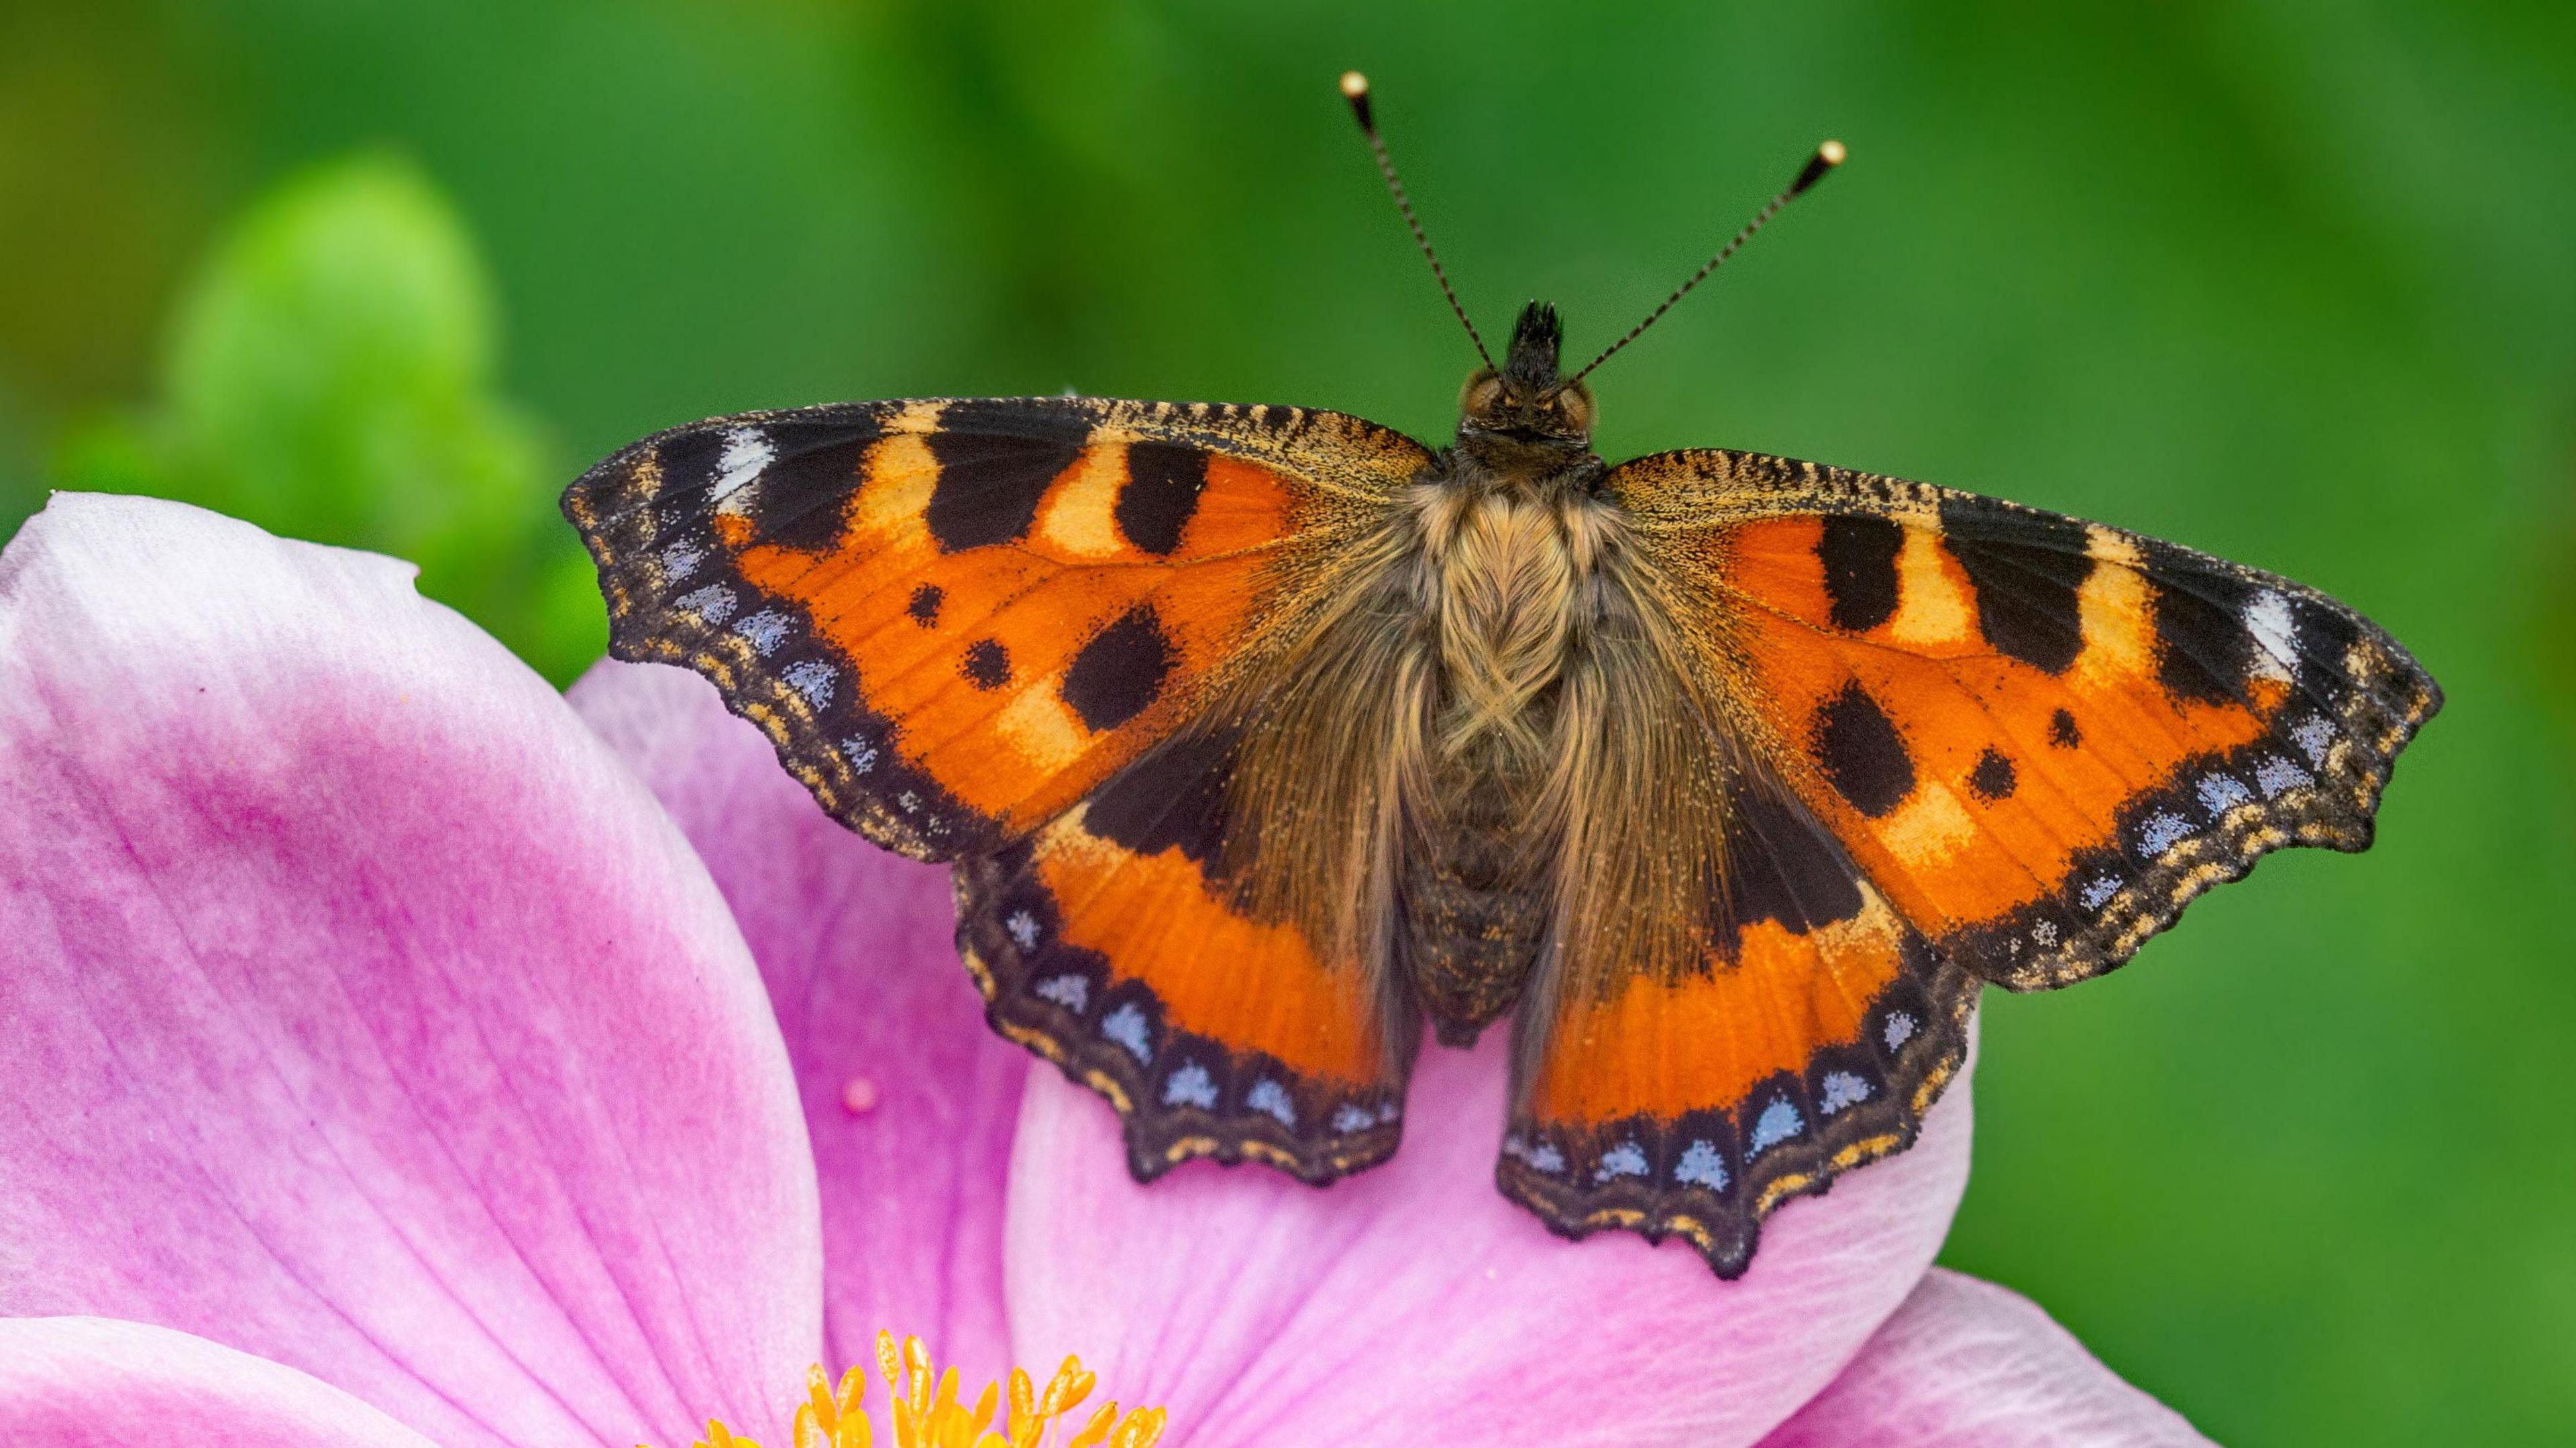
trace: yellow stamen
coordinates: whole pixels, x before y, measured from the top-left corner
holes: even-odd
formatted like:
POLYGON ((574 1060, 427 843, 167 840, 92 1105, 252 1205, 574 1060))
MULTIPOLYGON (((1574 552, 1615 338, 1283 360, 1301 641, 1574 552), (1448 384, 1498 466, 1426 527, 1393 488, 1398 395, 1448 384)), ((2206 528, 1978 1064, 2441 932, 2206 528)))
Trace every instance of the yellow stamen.
MULTIPOLYGON (((1092 1393, 1097 1378, 1069 1355, 1041 1392, 1026 1371, 1014 1366, 1001 1383, 986 1383, 970 1411, 960 1400, 961 1380, 956 1366, 938 1368, 921 1338, 908 1336, 899 1346, 890 1332, 880 1332, 876 1345, 877 1369, 888 1385, 891 1448, 1045 1448, 1049 1429, 1062 1423, 1092 1393)), ((792 1419, 793 1448, 872 1448, 875 1427, 863 1408, 868 1378, 854 1366, 835 1383, 818 1364, 809 1368, 803 1399, 792 1419)), ((1153 1448, 1164 1430, 1166 1413, 1160 1407, 1137 1409, 1122 1416, 1115 1401, 1100 1407, 1062 1448, 1153 1448)), ((721 1420, 712 1420, 694 1448, 761 1448, 756 1441, 736 1436, 721 1420)))
POLYGON ((1069 1444, 1067 1448, 1094 1448, 1106 1438, 1116 1423, 1118 1416, 1117 1404, 1113 1401, 1101 1408, 1069 1444))
POLYGON ((975 1431, 980 1435, 993 1418, 998 1402, 998 1385, 989 1382, 979 1396, 972 1420, 975 1431))
POLYGON ((916 1417, 925 1417, 929 1408, 932 1382, 931 1360, 925 1344, 918 1336, 906 1336, 903 1353, 907 1387, 905 1394, 916 1417))

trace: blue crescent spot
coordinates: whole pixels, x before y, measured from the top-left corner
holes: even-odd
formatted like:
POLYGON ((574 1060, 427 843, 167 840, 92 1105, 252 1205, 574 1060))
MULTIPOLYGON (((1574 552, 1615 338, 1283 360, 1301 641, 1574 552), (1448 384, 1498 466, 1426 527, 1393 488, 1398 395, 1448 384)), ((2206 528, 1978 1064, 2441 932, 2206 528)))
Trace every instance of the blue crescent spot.
POLYGON ((2274 798, 2291 789, 2313 784, 2313 776, 2288 759, 2277 756, 2266 756, 2257 762, 2255 773, 2256 783, 2266 798, 2274 798))
POLYGON ((2203 777, 2197 782, 2196 793, 2204 808, 2214 816, 2221 815, 2232 809, 2253 802, 2252 792, 2240 781, 2230 774, 2214 773, 2203 777))
POLYGON ((1194 1061, 1174 1071, 1167 1079, 1162 1097, 1166 1106, 1188 1105, 1203 1110, 1212 1110, 1217 1103, 1218 1093, 1212 1078, 1206 1069, 1194 1061))
POLYGON ((721 626, 735 612, 737 601, 732 591, 722 585, 707 585, 675 600, 675 606, 680 610, 694 615, 709 627, 721 626))
POLYGON ((2139 834, 2139 847, 2142 854, 2150 858, 2158 857, 2192 833, 2191 825, 2178 815, 2165 811, 2160 811, 2148 818, 2139 834))
POLYGON ((1103 1036, 1126 1049, 1140 1063, 1150 1063, 1152 1055, 1147 1023, 1141 1011, 1132 1002, 1121 1005, 1101 1021, 1099 1029, 1103 1036))
POLYGON ((1690 1143, 1673 1170, 1674 1179, 1684 1184, 1700 1186, 1712 1192, 1724 1192, 1730 1179, 1721 1154, 1713 1142, 1701 1138, 1690 1143))
POLYGON ((1293 1101, 1286 1089, 1276 1080, 1264 1078, 1257 1081, 1247 1094, 1246 1103, 1250 1109, 1272 1117, 1283 1126, 1293 1130, 1297 1121, 1293 1101))
POLYGON ((818 660, 807 659, 797 661, 784 670, 782 677, 812 707, 819 710, 828 706, 835 688, 836 676, 832 667, 818 660))
POLYGON ((1641 1177, 1648 1174, 1648 1163, 1644 1153, 1636 1142, 1621 1142, 1601 1155, 1593 1177, 1597 1183, 1605 1183, 1617 1177, 1641 1177))
POLYGON ((1750 1141, 1751 1151, 1756 1154, 1800 1134, 1805 1128, 1803 1117, 1793 1104, 1784 1098, 1775 1098, 1758 1116, 1750 1141))
POLYGON ((1822 1082, 1822 1094, 1819 1105, 1823 1114, 1830 1116, 1868 1099, 1872 1092, 1872 1087, 1866 1079, 1846 1070, 1827 1073, 1822 1082))

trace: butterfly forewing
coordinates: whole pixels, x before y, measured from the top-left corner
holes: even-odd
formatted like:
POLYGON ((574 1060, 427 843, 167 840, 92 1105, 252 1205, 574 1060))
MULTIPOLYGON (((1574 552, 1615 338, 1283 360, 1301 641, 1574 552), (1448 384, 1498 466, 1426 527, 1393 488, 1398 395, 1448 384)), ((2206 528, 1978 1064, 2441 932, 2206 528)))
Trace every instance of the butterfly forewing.
POLYGON ((2293 844, 2362 849, 2394 757, 2441 702, 2433 680, 2397 643, 2350 608, 2291 581, 2123 531, 1948 490, 1757 455, 1709 450, 1641 458, 1609 476, 1665 569, 1689 583, 1676 605, 1694 614, 1747 734, 1901 914, 1943 951, 1985 978, 2022 989, 2066 984, 2118 966, 2209 886, 2239 877, 2266 851, 2293 844))
POLYGON ((759 723, 829 810, 874 840, 920 859, 947 859, 995 848, 1054 817, 1174 728, 1313 601, 1336 538, 1357 527, 1420 462, 1410 443, 1347 418, 1298 411, 1030 399, 900 401, 748 415, 681 427, 620 452, 578 480, 564 501, 599 562, 618 656, 685 663, 715 679, 734 709, 759 723))

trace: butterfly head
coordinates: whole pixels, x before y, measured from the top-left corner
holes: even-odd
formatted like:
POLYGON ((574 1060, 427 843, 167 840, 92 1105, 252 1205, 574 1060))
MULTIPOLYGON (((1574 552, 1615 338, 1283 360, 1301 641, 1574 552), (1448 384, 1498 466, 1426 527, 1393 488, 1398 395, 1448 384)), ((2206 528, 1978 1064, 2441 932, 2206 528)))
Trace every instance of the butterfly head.
POLYGON ((1588 389, 1560 378, 1561 325, 1553 305, 1532 301, 1522 311, 1502 367, 1482 367, 1470 376, 1462 393, 1461 445, 1485 439, 1575 451, 1587 451, 1597 408, 1588 389))
POLYGON ((1503 364, 1496 367, 1483 339, 1455 292, 1412 206, 1377 127, 1368 82, 1357 70, 1343 74, 1339 85, 1370 148, 1393 199, 1443 294, 1485 364, 1468 379, 1462 394, 1458 450, 1493 471, 1569 476, 1590 453, 1589 441, 1597 406, 1581 379, 1641 335, 1784 208, 1844 161, 1847 152, 1840 141, 1825 140, 1792 181, 1717 253, 1638 324, 1569 377, 1560 370, 1561 328, 1553 305, 1532 300, 1521 313, 1503 364))

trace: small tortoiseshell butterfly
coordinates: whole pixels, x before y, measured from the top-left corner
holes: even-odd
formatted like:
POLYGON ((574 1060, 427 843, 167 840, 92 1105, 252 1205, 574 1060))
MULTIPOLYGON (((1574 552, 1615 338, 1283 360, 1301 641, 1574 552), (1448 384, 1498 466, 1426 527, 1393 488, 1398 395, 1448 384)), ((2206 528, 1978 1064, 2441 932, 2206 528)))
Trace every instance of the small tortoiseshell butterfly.
MULTIPOLYGON (((1942 488, 1748 452, 1686 449, 1607 466, 1590 450, 1594 396, 1560 369, 1557 316, 1532 303, 1504 355, 1467 379, 1455 443, 1438 450, 1352 416, 1297 408, 1051 398, 884 401, 748 414, 679 427, 621 450, 572 484, 563 506, 597 558, 619 658, 687 663, 711 678, 833 815, 883 847, 955 866, 961 951, 997 1027, 1114 1102, 1140 1180, 1194 1157, 1263 1161, 1321 1185, 1392 1154, 1423 1018, 1452 1046, 1511 1016, 1511 1101, 1498 1184, 1570 1237, 1608 1227, 1689 1239, 1722 1277, 1744 1272, 1768 1212, 1908 1143, 1959 1064, 1979 987, 2056 988, 2117 967, 2200 893, 2289 844, 2362 850, 2393 758, 2441 702, 2434 680, 2370 620, 2301 584, 2133 533, 1942 488)), ((1831 142, 1727 251, 1842 158, 1831 142)), ((1357 76, 1344 85, 1400 203, 1357 76)))

